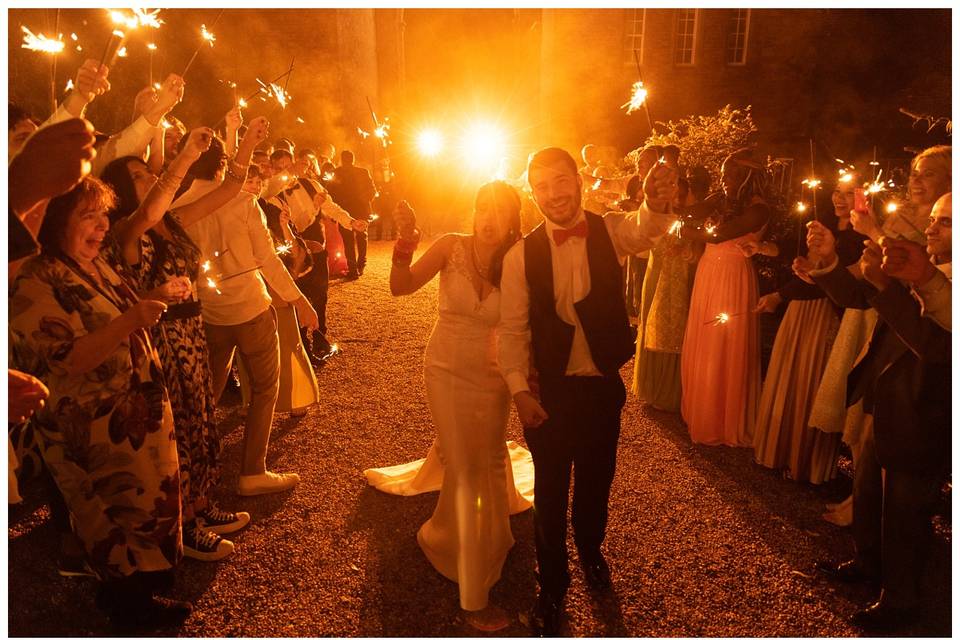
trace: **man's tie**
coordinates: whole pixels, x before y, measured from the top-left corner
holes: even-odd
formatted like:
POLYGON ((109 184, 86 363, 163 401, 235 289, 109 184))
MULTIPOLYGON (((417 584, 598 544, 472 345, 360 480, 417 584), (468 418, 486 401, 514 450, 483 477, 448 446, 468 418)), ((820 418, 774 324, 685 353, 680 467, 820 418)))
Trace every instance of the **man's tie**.
POLYGON ((574 236, 586 238, 588 234, 587 220, 581 220, 581 222, 569 229, 558 228, 553 230, 553 234, 555 243, 558 246, 562 245, 568 239, 574 236))

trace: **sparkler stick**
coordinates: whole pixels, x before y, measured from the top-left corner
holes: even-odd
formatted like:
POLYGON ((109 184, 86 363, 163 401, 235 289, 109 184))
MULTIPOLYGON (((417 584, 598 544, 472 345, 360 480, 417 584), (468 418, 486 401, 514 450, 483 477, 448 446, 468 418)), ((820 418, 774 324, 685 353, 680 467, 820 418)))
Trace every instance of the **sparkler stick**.
POLYGON ((181 77, 185 77, 204 44, 209 44, 211 49, 216 38, 212 31, 216 26, 223 13, 224 9, 221 9, 211 26, 209 31, 203 23, 201 26, 201 41, 191 57, 181 76, 181 77))
POLYGON ((803 243, 803 215, 806 210, 806 205, 801 201, 796 204, 796 210, 798 214, 797 254, 797 256, 802 255, 803 243))
MULTIPOLYGON (((654 127, 649 108, 649 104, 646 98, 648 97, 648 92, 644 89, 644 94, 643 105, 650 129, 652 135, 654 132, 654 127)), ((639 83, 643 87, 641 66, 638 52, 634 48, 634 58, 638 73, 639 83)))
MULTIPOLYGON (((55 53, 52 57, 51 66, 51 101, 52 109, 51 113, 55 112, 57 108, 56 90, 57 76, 57 57, 55 53)), ((58 40, 62 42, 62 36, 59 32, 60 8, 56 8, 54 33, 57 35, 58 40)))
POLYGON ((154 52, 156 51, 157 47, 155 43, 148 43, 147 47, 149 51, 149 83, 152 87, 154 83, 154 52))

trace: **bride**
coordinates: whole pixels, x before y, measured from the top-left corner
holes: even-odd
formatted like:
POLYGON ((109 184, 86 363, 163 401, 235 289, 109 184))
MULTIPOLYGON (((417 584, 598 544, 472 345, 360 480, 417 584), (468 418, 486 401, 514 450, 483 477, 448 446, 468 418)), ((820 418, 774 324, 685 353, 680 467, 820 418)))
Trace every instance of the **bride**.
POLYGON ((500 292, 498 287, 505 253, 520 237, 520 199, 514 188, 498 181, 481 185, 476 197, 473 235, 449 234, 441 237, 411 266, 419 238, 414 211, 402 201, 394 214, 400 236, 394 251, 390 282, 392 295, 406 295, 418 290, 440 273, 439 316, 426 348, 424 373, 428 402, 438 436, 426 460, 390 468, 365 470, 368 482, 380 490, 407 495, 441 488, 434 515, 420 529, 416 538, 428 559, 440 574, 459 584, 460 603, 469 624, 482 631, 495 631, 508 626, 506 612, 488 602, 488 591, 499 580, 505 557, 514 543, 508 516, 532 506, 532 462, 528 451, 513 443, 504 443, 510 407, 510 395, 497 367, 495 330, 499 317, 500 292), (514 465, 518 482, 527 489, 522 492, 514 484, 514 465))

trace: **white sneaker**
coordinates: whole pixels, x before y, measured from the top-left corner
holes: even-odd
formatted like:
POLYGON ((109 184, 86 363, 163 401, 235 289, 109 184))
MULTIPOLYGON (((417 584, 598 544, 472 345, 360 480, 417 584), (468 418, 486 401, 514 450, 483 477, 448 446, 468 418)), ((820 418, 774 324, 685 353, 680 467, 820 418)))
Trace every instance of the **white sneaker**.
POLYGON ((234 550, 234 544, 229 540, 222 538, 214 532, 193 523, 183 528, 183 548, 184 556, 204 561, 217 561, 231 554, 234 550))
POLYGON ((286 491, 296 486, 300 480, 299 475, 295 473, 277 473, 266 471, 265 473, 256 475, 239 475, 237 493, 241 496, 252 496, 286 491))

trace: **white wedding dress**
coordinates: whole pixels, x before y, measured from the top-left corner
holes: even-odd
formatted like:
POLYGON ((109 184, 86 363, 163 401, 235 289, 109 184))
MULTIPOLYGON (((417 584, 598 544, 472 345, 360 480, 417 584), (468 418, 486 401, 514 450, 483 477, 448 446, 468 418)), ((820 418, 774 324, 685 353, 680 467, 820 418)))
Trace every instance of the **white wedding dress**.
POLYGON ((532 507, 534 474, 531 454, 514 442, 504 442, 511 397, 497 367, 495 330, 499 317, 500 290, 496 289, 480 301, 467 269, 464 238, 458 238, 440 275, 438 319, 428 343, 425 356, 425 378, 428 402, 438 435, 426 458, 402 465, 363 471, 368 481, 375 488, 398 495, 409 495, 441 489, 434 515, 420 529, 416 538, 428 559, 441 574, 459 584, 461 608, 474 612, 487 606, 489 589, 498 581, 507 553, 514 543, 508 516, 532 507))

